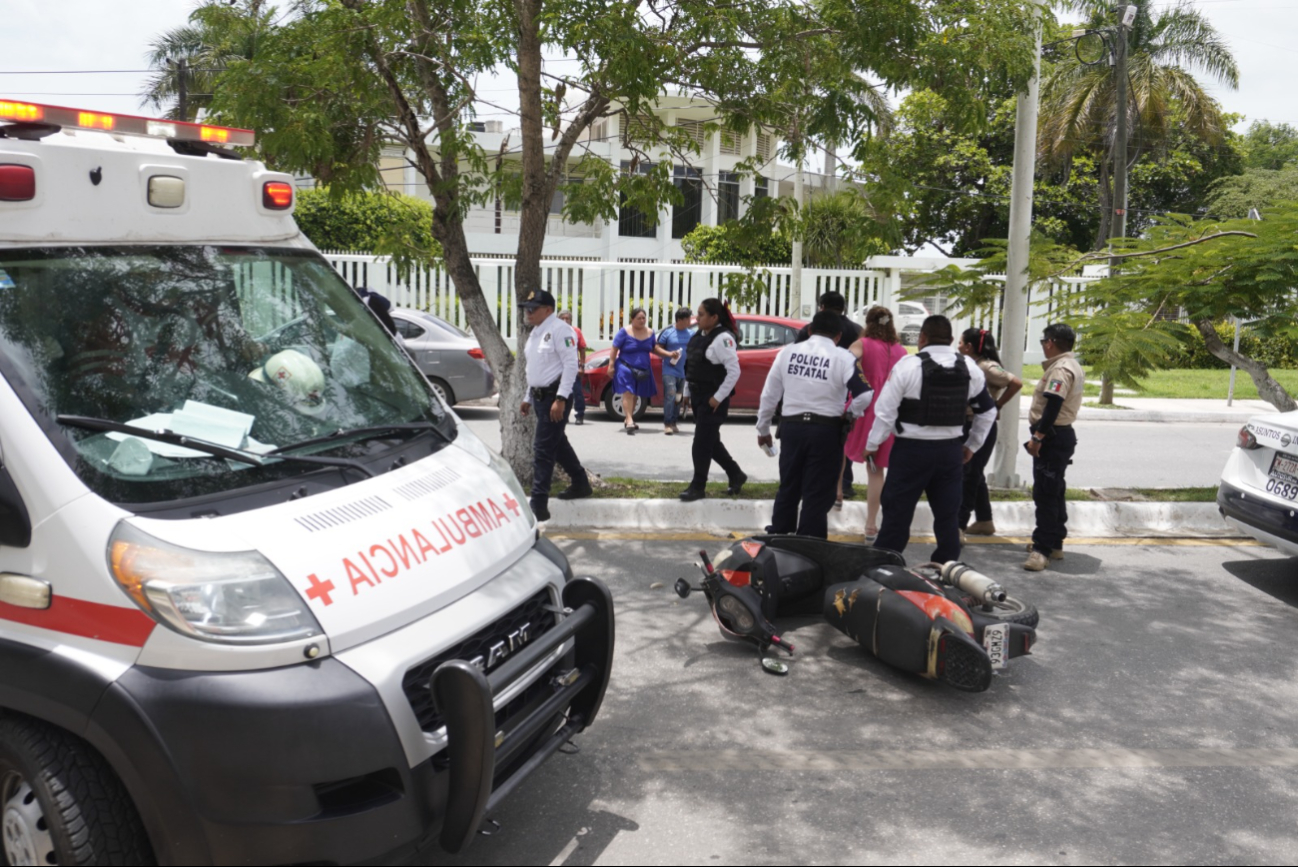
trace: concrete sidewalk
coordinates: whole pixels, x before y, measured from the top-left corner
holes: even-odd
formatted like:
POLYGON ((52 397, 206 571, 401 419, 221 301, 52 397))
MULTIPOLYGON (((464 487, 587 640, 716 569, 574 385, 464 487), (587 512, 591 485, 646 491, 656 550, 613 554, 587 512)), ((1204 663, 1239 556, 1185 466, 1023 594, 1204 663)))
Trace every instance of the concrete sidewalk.
MULTIPOLYGON (((1079 416, 1083 420, 1143 422, 1236 422, 1242 426, 1255 415, 1277 412, 1272 405, 1260 399, 1246 400, 1235 399, 1232 406, 1227 406, 1226 400, 1136 398, 1119 395, 1114 397, 1117 405, 1125 409, 1104 409, 1084 404, 1079 416)), ((1021 412, 1025 418, 1030 406, 1030 394, 1021 400, 1021 412)))
MULTIPOLYGON (((544 525, 551 530, 581 528, 653 532, 761 533, 772 517, 773 501, 710 498, 692 503, 664 500, 594 499, 575 501, 550 500, 551 520, 544 525)), ((1215 503, 1125 502, 1069 502, 1069 536, 1101 538, 1152 537, 1238 538, 1240 534, 1222 519, 1215 503)), ((1030 536, 1034 526, 1034 507, 1031 501, 992 503, 994 519, 999 536, 1030 536)), ((829 531, 833 536, 864 536, 866 505, 862 502, 846 502, 842 511, 830 511, 829 531)), ((919 503, 912 524, 912 535, 932 535, 932 516, 926 502, 919 503)))

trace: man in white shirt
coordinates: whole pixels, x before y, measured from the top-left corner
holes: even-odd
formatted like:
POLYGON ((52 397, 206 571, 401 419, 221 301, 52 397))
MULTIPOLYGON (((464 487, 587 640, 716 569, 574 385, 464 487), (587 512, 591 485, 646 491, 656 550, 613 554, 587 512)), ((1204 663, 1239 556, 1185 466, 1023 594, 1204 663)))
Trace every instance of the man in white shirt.
POLYGON ((792 533, 827 539, 827 515, 835 500, 848 415, 857 419, 866 410, 873 394, 861 376, 855 357, 837 345, 842 330, 839 315, 823 309, 811 320, 809 340, 785 346, 778 353, 770 369, 762 392, 757 422, 758 446, 772 446, 770 423, 782 399, 783 413, 780 425, 780 484, 768 533, 792 533), (853 402, 844 410, 849 393, 853 402))
POLYGON ((572 327, 553 315, 557 301, 545 290, 533 290, 522 304, 528 325, 532 328, 524 349, 528 389, 520 407, 522 414, 527 415, 533 406, 538 411, 534 443, 534 464, 531 503, 532 509, 539 521, 549 520, 548 502, 554 466, 557 460, 572 480, 571 485, 557 495, 561 499, 576 499, 590 496, 593 492, 589 479, 566 436, 565 428, 572 403, 571 396, 578 374, 578 352, 576 335, 572 327))
POLYGON ((888 475, 882 493, 882 525, 874 546, 903 553, 908 542, 914 511, 921 494, 927 494, 938 545, 931 560, 942 563, 958 559, 961 549, 958 513, 962 498, 963 466, 982 445, 996 417, 995 403, 985 389, 985 376, 972 359, 960 354, 951 345, 953 338, 950 320, 939 315, 927 317, 922 325, 917 354, 899 360, 875 401, 875 421, 866 445, 866 458, 871 458, 889 434, 896 432, 888 475), (967 442, 962 435, 967 405, 975 410, 967 442))

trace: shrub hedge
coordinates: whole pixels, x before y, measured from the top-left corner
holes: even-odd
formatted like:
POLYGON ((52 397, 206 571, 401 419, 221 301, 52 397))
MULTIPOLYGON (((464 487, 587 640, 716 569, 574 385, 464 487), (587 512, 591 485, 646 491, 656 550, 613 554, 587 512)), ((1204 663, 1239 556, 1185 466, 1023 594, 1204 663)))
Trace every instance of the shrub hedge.
MULTIPOLYGON (((1298 340, 1286 336, 1266 337, 1258 335, 1245 326, 1240 334, 1240 353, 1265 364, 1268 368, 1285 369, 1298 369, 1298 340)), ((1230 365, 1210 354, 1197 330, 1187 326, 1187 335, 1181 349, 1167 364, 1168 369, 1228 369, 1230 365)), ((1220 322, 1215 325, 1224 343, 1228 346, 1233 346, 1235 328, 1233 322, 1220 322)))
POLYGON ((364 192, 337 197, 331 196, 327 188, 299 190, 294 216, 303 233, 321 250, 358 253, 374 253, 388 249, 397 241, 433 251, 440 250, 431 234, 432 208, 428 203, 414 197, 387 192, 364 192))

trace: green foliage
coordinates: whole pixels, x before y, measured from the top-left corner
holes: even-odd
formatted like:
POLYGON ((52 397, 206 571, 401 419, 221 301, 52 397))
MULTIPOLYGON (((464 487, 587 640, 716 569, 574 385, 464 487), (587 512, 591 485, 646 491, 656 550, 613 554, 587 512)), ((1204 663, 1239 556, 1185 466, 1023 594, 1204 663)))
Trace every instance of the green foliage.
POLYGON ((1243 137, 1242 146, 1245 168, 1276 171, 1289 167, 1298 167, 1298 129, 1287 123, 1278 123, 1274 124, 1261 119, 1252 123, 1243 137))
MULTIPOLYGON (((1265 337, 1257 334, 1245 325, 1240 334, 1240 352, 1270 368, 1289 370, 1298 369, 1298 337, 1283 335, 1265 337)), ((1209 352, 1197 330, 1186 328, 1180 347, 1170 357, 1166 366, 1173 369, 1219 370, 1229 369, 1229 365, 1209 352)), ((1215 328, 1225 344, 1233 346, 1235 325, 1233 321, 1215 322, 1215 328)))
POLYGON ((772 265, 777 266, 787 265, 791 256, 791 243, 786 235, 768 231, 763 235, 751 236, 744 234, 740 223, 732 222, 723 225, 699 225, 681 240, 688 263, 735 264, 746 266, 772 265))
POLYGON ((440 258, 440 248, 431 233, 432 208, 428 203, 412 197, 389 192, 363 192, 334 195, 326 187, 298 191, 294 217, 303 232, 321 250, 361 253, 392 252, 396 247, 418 252, 426 262, 440 258))
MULTIPOLYGON (((1167 154, 1189 137, 1213 148, 1226 143, 1232 116, 1226 115, 1192 74, 1196 70, 1232 89, 1238 87, 1238 68, 1226 42, 1203 13, 1184 3, 1155 10, 1152 0, 1133 0, 1138 10, 1127 38, 1128 105, 1121 107, 1129 118, 1128 161, 1144 160, 1148 155, 1167 154)), ((1110 180, 1118 106, 1113 68, 1107 63, 1084 65, 1065 41, 1048 74, 1043 74, 1038 149, 1045 156, 1046 166, 1066 173, 1077 154, 1089 155, 1100 166, 1097 202, 1101 216, 1092 247, 1099 248, 1110 235, 1108 218, 1113 212, 1110 180)), ((1106 30, 1115 39, 1116 10, 1105 2, 1079 2, 1090 30, 1106 30)), ((1201 147, 1171 177, 1196 169, 1212 159, 1201 147)), ((1139 164, 1130 177, 1131 210, 1141 207, 1138 191, 1150 180, 1138 177, 1139 164)), ((1143 226, 1129 224, 1127 235, 1139 233, 1143 226)))
MULTIPOLYGON (((949 299, 948 310, 955 316, 982 316, 991 314, 1000 307, 1004 289, 1004 276, 1008 271, 1008 240, 991 238, 978 252, 979 260, 970 267, 951 265, 936 271, 916 284, 907 295, 917 298, 933 294, 946 295, 949 299)), ((1075 249, 1059 243, 1035 230, 1029 244, 1027 271, 1028 283, 1035 283, 1075 274, 1080 255, 1075 249)))
POLYGON ((1116 384, 1128 387, 1138 387, 1139 379, 1154 370, 1169 367, 1181 343, 1180 338, 1185 328, 1178 323, 1152 317, 1142 305, 1122 308, 1110 307, 1100 316, 1091 311, 1078 308, 1062 318, 1074 326, 1078 335, 1077 351, 1080 357, 1097 378, 1107 378, 1116 384))
POLYGON ((1238 175, 1220 179, 1213 186, 1206 200, 1206 208, 1209 214, 1219 219, 1235 219, 1247 217, 1251 209, 1277 208, 1298 201, 1298 164, 1279 170, 1259 168, 1251 168, 1238 175))

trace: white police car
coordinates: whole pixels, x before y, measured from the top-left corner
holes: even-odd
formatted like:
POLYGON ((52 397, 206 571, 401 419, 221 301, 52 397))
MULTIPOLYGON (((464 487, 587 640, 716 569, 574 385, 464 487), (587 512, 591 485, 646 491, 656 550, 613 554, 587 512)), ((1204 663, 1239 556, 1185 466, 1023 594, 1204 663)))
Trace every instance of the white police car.
POLYGON ((294 180, 228 149, 254 143, 249 131, 0 100, 0 847, 0 864, 390 863, 435 839, 454 852, 474 837, 485 815, 596 716, 612 664, 612 602, 595 579, 575 578, 563 554, 539 533, 525 493, 510 468, 438 401, 428 380, 294 224, 294 180))
POLYGON ((1298 556, 1298 411, 1255 416, 1240 430, 1237 443, 1224 468, 1217 496, 1219 509, 1227 521, 1245 533, 1292 556, 1298 556))

